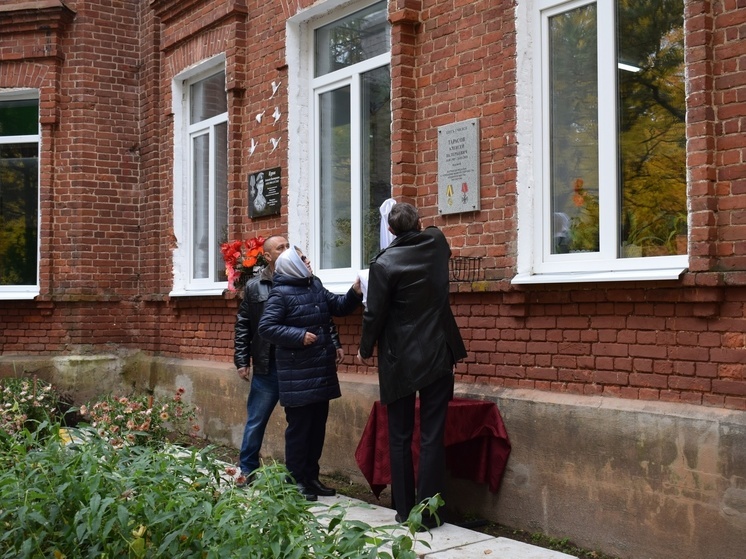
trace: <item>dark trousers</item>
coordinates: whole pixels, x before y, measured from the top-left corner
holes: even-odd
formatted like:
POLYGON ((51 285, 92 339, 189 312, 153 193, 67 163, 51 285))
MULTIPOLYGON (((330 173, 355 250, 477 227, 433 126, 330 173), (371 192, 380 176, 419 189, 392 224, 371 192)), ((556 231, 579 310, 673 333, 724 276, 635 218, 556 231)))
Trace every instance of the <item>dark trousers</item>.
POLYGON ((423 500, 439 493, 443 496, 445 488, 445 477, 446 467, 444 437, 448 402, 453 398, 454 379, 452 375, 446 375, 420 390, 420 419, 421 439, 419 463, 416 486, 411 446, 414 429, 416 394, 406 396, 387 405, 392 486, 392 502, 401 519, 406 519, 414 506, 423 500))
POLYGON ((285 407, 287 425, 285 433, 285 463, 292 477, 300 484, 319 479, 319 462, 324 446, 326 426, 329 409, 329 402, 325 401, 304 406, 294 407, 285 407))

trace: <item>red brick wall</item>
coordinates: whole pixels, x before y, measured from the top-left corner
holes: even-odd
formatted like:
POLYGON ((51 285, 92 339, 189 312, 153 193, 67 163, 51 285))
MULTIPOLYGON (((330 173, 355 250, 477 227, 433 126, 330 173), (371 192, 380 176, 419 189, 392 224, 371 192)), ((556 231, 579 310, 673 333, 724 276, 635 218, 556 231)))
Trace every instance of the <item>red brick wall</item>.
MULTIPOLYGON (((392 25, 393 195, 416 202, 427 222, 443 227, 457 256, 482 256, 483 283, 453 285, 453 303, 470 355, 457 369, 460 380, 503 386, 746 409, 746 204, 743 125, 746 106, 742 29, 746 11, 738 2, 686 1, 690 266, 682 281, 511 287, 516 259, 516 41, 514 1, 392 0, 389 8, 392 25), (481 131, 481 211, 474 214, 437 215, 437 126, 478 117, 481 131)), ((43 138, 41 203, 42 211, 41 296, 35 301, 0 301, 0 354, 51 354, 124 347, 175 357, 231 362, 236 300, 229 297, 168 298, 172 283, 173 209, 171 79, 185 68, 217 53, 226 53, 229 90, 231 235, 235 238, 286 232, 288 215, 251 221, 246 214, 248 172, 287 165, 288 127, 254 120, 257 113, 270 114, 276 102, 287 116, 285 49, 285 19, 310 2, 143 0, 136 2, 67 1, 69 12, 44 15, 56 25, 50 44, 28 13, 25 26, 0 27, 0 87, 37 87, 41 92, 43 138), (265 145, 279 133, 282 145, 271 154, 267 148, 249 156, 249 138, 265 145), (270 107, 267 100, 271 81, 283 82, 270 107)), ((361 322, 359 313, 338 322, 348 353, 341 370, 375 374, 353 362, 361 322)))
MULTIPOLYGON (((460 380, 500 386, 678 402, 746 409, 746 348, 745 229, 742 126, 746 75, 737 68, 744 51, 738 32, 746 11, 735 3, 686 2, 689 128, 688 157, 692 222, 690 241, 691 271, 681 283, 654 283, 511 287, 507 281, 514 273, 516 246, 515 32, 513 2, 392 2, 392 69, 394 116, 395 191, 398 196, 409 197, 449 236, 455 255, 483 257, 484 293, 474 293, 466 286, 455 287, 454 306, 470 355, 457 369, 460 380), (481 130, 481 210, 475 220, 473 215, 437 216, 437 126, 470 118, 479 118, 481 130)), ((354 344, 356 328, 354 320, 348 324, 354 344)))

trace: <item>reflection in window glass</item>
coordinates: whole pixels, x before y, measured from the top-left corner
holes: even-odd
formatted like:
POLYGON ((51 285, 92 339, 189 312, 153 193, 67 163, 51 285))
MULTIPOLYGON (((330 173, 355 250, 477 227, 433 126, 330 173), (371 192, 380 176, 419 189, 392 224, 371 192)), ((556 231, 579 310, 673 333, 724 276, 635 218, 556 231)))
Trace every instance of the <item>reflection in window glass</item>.
POLYGON ((361 109, 362 125, 361 139, 362 149, 362 195, 361 199, 363 216, 362 253, 362 265, 367 269, 369 261, 379 252, 379 236, 381 215, 380 206, 390 196, 391 188, 390 182, 391 170, 390 137, 391 123, 390 100, 390 76, 389 67, 385 66, 364 74, 362 78, 363 101, 361 109))
POLYGON ((38 282, 38 245, 39 151, 38 134, 39 128, 38 99, 29 99, 0 101, 0 286, 36 286, 38 282))
POLYGON ((551 161, 551 186, 553 253, 599 251, 599 215, 598 196, 599 182, 598 159, 598 89, 596 4, 591 4, 551 17, 549 23, 550 57, 551 134, 550 139, 551 161))
POLYGON ((190 97, 191 101, 190 114, 190 124, 194 124, 227 112, 227 97, 225 91, 225 73, 221 72, 190 85, 190 97))
POLYGON ((37 135, 39 125, 38 118, 38 99, 20 99, 18 100, 0 101, 0 136, 37 135))
POLYGON ((598 30, 598 5, 593 3, 548 17, 550 120, 550 187, 552 254, 588 252, 600 252, 611 258, 641 257, 686 254, 686 194, 683 0, 646 0, 631 2, 616 1, 615 31, 616 41, 600 47, 598 38, 606 29, 598 30), (611 64, 615 66, 616 83, 607 84, 598 79, 611 64), (615 102, 613 115, 598 102, 607 93, 615 102), (616 218, 613 228, 600 230, 600 215, 616 218), (615 150, 600 156, 601 141, 614 140, 615 150), (605 122, 604 129, 599 129, 599 122, 605 122), (608 161, 614 152, 617 160, 608 161))
POLYGON ((617 2, 619 142, 618 146, 621 185, 619 226, 620 230, 619 252, 622 257, 656 256, 686 254, 687 213, 686 206, 685 112, 683 0, 617 2))
POLYGON ((210 170, 209 137, 206 133, 193 138, 193 224, 192 240, 193 264, 193 277, 197 279, 204 279, 209 278, 209 244, 210 240, 209 219, 209 174, 210 170))
MULTIPOLYGON (((216 144, 215 155, 215 199, 214 218, 217 246, 227 241, 228 203, 228 181, 227 166, 228 162, 227 143, 227 123, 224 122, 215 126, 215 140, 216 144)), ((213 263, 216 281, 227 281, 223 257, 219 250, 214 250, 213 263)))
POLYGON ((342 268, 351 266, 351 162, 350 131, 351 127, 350 106, 350 87, 348 86, 321 95, 319 100, 320 110, 320 201, 322 218, 320 224, 321 268, 342 268))
POLYGON ((321 76, 339 69, 348 67, 383 53, 388 52, 390 43, 390 30, 387 20, 387 2, 379 2, 367 8, 316 30, 315 35, 315 76, 321 76))

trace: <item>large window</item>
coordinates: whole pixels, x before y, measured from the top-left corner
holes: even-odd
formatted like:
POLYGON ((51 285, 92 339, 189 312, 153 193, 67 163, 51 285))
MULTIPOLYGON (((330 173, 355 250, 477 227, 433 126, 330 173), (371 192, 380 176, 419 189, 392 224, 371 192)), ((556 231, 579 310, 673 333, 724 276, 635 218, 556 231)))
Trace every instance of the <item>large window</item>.
POLYGON ((0 92, 0 298, 15 298, 38 295, 39 189, 39 103, 37 94, 6 93, 0 92))
POLYGON ((379 250, 380 205, 391 196, 391 151, 390 56, 390 29, 387 19, 387 4, 384 0, 332 19, 328 16, 313 26, 313 60, 307 64, 311 74, 312 108, 308 115, 313 119, 311 147, 315 175, 307 177, 313 190, 310 248, 315 259, 315 271, 327 282, 339 281, 348 285, 357 271, 367 267, 370 260, 379 250))
POLYGON ((657 279, 677 276, 686 265, 687 229, 683 0, 609 0, 564 2, 545 0, 536 2, 534 17, 538 49, 534 48, 534 174, 538 184, 531 207, 534 237, 529 250, 524 242, 520 249, 531 251, 530 271, 519 275, 514 281, 552 281, 552 273, 580 280, 597 280, 599 272, 609 279, 657 279))
POLYGON ((225 85, 225 72, 221 64, 218 68, 212 66, 184 79, 180 79, 175 87, 175 95, 181 102, 177 127, 176 156, 175 228, 179 242, 176 258, 176 291, 213 293, 222 291, 226 284, 225 268, 219 248, 221 243, 226 241, 228 210, 227 185, 227 99, 225 85))

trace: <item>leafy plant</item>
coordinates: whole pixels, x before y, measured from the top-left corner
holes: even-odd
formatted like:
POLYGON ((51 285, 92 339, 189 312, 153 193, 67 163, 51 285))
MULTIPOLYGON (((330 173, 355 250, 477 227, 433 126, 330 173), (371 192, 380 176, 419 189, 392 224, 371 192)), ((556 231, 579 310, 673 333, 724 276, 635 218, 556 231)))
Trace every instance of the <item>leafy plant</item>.
POLYGON ((20 432, 25 429, 35 431, 45 422, 52 420, 60 414, 60 398, 58 393, 51 384, 35 377, 31 379, 10 377, 0 380, 0 439, 20 432))
MULTIPOLYGON (((162 447, 131 445, 116 449, 92 429, 84 428, 73 438, 86 441, 80 444, 65 444, 55 436, 34 446, 18 445, 12 448, 14 456, 0 474, 0 558, 52 557, 62 559, 83 557, 184 558, 265 557, 269 558, 314 557, 415 557, 416 524, 412 523, 408 531, 395 535, 383 528, 373 528, 363 522, 344 520, 345 508, 337 504, 317 514, 289 480, 285 466, 271 463, 260 470, 248 493, 234 486, 223 465, 211 458, 211 447, 178 455, 162 447), (380 549, 388 544, 391 552, 380 549)), ((416 508, 411 519, 438 506, 437 499, 416 508)))
POLYGON ((114 447, 120 447, 126 444, 159 444, 175 436, 196 436, 200 429, 196 422, 198 409, 183 400, 184 389, 179 387, 173 397, 169 399, 149 395, 107 396, 102 399, 80 406, 80 414, 96 429, 99 436, 109 441, 114 447))
MULTIPOLYGON (((97 425, 63 428, 51 414, 33 426, 42 428, 31 431, 27 426, 5 433, 7 442, 0 451, 0 559, 49 557, 57 559, 126 557, 136 559, 156 557, 185 558, 261 557, 274 558, 314 557, 415 559, 414 548, 424 512, 433 516, 442 502, 438 495, 414 508, 404 531, 391 526, 373 528, 363 522, 345 520, 346 508, 338 503, 320 512, 298 492, 283 464, 267 464, 259 470, 248 490, 238 488, 234 482, 235 468, 215 459, 212 445, 199 450, 152 443, 170 437, 171 417, 164 417, 181 406, 183 418, 193 419, 194 410, 182 404, 180 390, 174 399, 164 402, 148 397, 108 397, 80 409, 97 425)), ((19 394, 26 392, 21 382, 19 394)))

